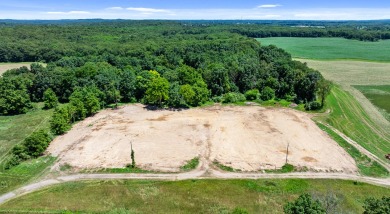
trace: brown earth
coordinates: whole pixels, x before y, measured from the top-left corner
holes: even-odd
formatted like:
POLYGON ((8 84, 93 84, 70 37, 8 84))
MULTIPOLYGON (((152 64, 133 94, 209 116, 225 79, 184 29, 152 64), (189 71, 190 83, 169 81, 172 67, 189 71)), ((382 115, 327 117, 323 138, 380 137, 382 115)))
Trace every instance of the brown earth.
POLYGON ((77 124, 66 134, 55 139, 48 148, 48 152, 60 158, 53 169, 57 169, 61 165, 68 164, 77 169, 120 168, 131 162, 130 153, 131 153, 130 142, 134 146, 136 165, 144 169, 170 172, 179 171, 181 166, 187 161, 195 157, 199 156, 203 165, 216 161, 228 166, 245 171, 253 171, 279 168, 285 164, 288 145, 288 163, 313 170, 330 171, 339 171, 354 173, 358 170, 354 160, 325 133, 317 127, 308 114, 290 109, 284 108, 266 108, 255 106, 240 107, 236 106, 216 106, 178 111, 159 110, 155 111, 146 110, 142 104, 124 106, 117 110, 105 110, 77 124))

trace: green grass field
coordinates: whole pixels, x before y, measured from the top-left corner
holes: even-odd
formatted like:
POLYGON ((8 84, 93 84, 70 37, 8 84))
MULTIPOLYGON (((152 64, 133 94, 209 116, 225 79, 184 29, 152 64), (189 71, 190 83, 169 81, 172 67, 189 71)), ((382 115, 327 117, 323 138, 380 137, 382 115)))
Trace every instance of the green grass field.
POLYGON ((41 103, 37 105, 37 109, 24 114, 12 116, 0 116, 0 164, 3 162, 7 154, 12 148, 15 145, 20 143, 33 132, 40 129, 49 129, 49 120, 52 114, 53 110, 41 110, 43 104, 41 103))
POLYGON ((292 56, 296 58, 329 60, 342 59, 348 59, 368 61, 375 61, 390 62, 390 40, 383 40, 376 42, 366 42, 354 40, 350 40, 341 38, 303 38, 281 37, 273 37, 269 38, 262 38, 256 39, 263 45, 275 45, 283 49, 292 54, 292 56))
POLYGON ((385 117, 386 119, 390 121, 390 85, 370 86, 364 86, 358 85, 360 86, 353 86, 356 88, 364 94, 373 104, 379 108, 385 117))
POLYGON ((9 170, 4 170, 4 164, 7 159, 9 152, 15 145, 20 143, 33 132, 40 129, 49 129, 49 120, 53 110, 41 110, 43 105, 39 104, 36 110, 24 114, 13 116, 0 116, 0 194, 5 193, 31 180, 41 174, 43 170, 53 163, 53 158, 47 157, 43 157, 36 160, 29 161, 22 164, 9 170))
POLYGON ((283 205, 288 201, 292 201, 303 193, 309 193, 321 198, 332 194, 337 196, 339 213, 363 213, 362 203, 367 196, 375 197, 390 196, 389 188, 380 187, 351 181, 334 180, 272 179, 266 180, 196 180, 174 181, 150 181, 128 180, 94 181, 72 182, 62 184, 14 199, 0 206, 0 212, 34 212, 41 211, 47 213, 52 212, 73 211, 106 213, 110 211, 114 213, 230 213, 237 207, 244 209, 251 213, 282 213, 283 205))

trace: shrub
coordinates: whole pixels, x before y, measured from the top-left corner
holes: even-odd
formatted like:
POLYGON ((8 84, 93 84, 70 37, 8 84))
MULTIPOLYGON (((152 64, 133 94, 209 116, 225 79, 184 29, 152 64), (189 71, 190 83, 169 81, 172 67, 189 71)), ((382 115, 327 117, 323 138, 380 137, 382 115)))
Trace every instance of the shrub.
POLYGON ((317 200, 313 200, 311 196, 308 193, 301 195, 293 202, 288 202, 284 207, 284 212, 287 214, 299 214, 303 213, 308 214, 324 214, 326 213, 320 202, 317 200))
POLYGON ((275 97, 275 91, 271 88, 267 86, 262 90, 262 92, 260 96, 261 99, 265 101, 274 99, 275 97))
POLYGON ((322 106, 320 102, 316 101, 311 101, 313 102, 306 103, 305 106, 305 110, 317 110, 321 109, 322 106))
POLYGON ((43 130, 39 130, 41 131, 34 132, 28 137, 24 140, 23 146, 25 147, 26 154, 28 154, 30 156, 35 158, 41 155, 46 149, 51 141, 51 139, 47 132, 43 130))
POLYGON ((243 94, 234 92, 229 92, 231 93, 224 94, 223 97, 223 103, 231 103, 242 102, 246 100, 245 96, 243 94))
POLYGON ((368 198, 364 201, 364 203, 363 208, 366 210, 362 213, 367 214, 375 214, 390 213, 390 197, 383 197, 382 199, 368 198))
POLYGON ((260 95, 260 93, 258 89, 251 89, 253 90, 249 90, 246 92, 245 93, 246 100, 252 101, 255 100, 259 99, 260 95))

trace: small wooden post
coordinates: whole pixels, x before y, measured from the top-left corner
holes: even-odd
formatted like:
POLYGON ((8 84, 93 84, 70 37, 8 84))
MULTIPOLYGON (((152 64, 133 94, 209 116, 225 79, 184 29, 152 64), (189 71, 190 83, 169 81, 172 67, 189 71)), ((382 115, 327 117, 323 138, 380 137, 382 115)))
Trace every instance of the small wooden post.
POLYGON ((288 163, 288 159, 289 147, 289 141, 287 145, 286 156, 286 165, 288 163))

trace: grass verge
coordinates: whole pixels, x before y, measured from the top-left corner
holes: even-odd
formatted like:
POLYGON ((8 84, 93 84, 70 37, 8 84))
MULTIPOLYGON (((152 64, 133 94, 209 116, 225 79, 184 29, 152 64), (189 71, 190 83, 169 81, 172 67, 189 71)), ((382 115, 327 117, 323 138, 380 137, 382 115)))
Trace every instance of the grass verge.
POLYGON ((378 177, 386 177, 390 175, 388 171, 382 166, 377 162, 372 160, 367 156, 363 154, 357 149, 346 141, 336 133, 329 128, 324 125, 320 123, 316 123, 319 127, 330 135, 332 139, 336 141, 355 161, 358 167, 360 174, 367 176, 378 177))
POLYGON ((250 213, 282 213, 284 204, 297 198, 300 194, 309 193, 323 199, 327 196, 329 192, 337 196, 337 207, 340 213, 363 213, 362 203, 367 196, 379 198, 383 196, 390 196, 390 192, 388 188, 350 181, 318 179, 313 180, 295 179, 262 179, 260 180, 196 180, 174 181, 119 180, 101 181, 93 181, 71 182, 58 185, 14 199, 0 206, 0 212, 9 212, 13 213, 24 212, 60 212, 64 211, 96 213, 107 213, 118 208, 126 213, 231 213, 238 207, 246 210, 250 213))

